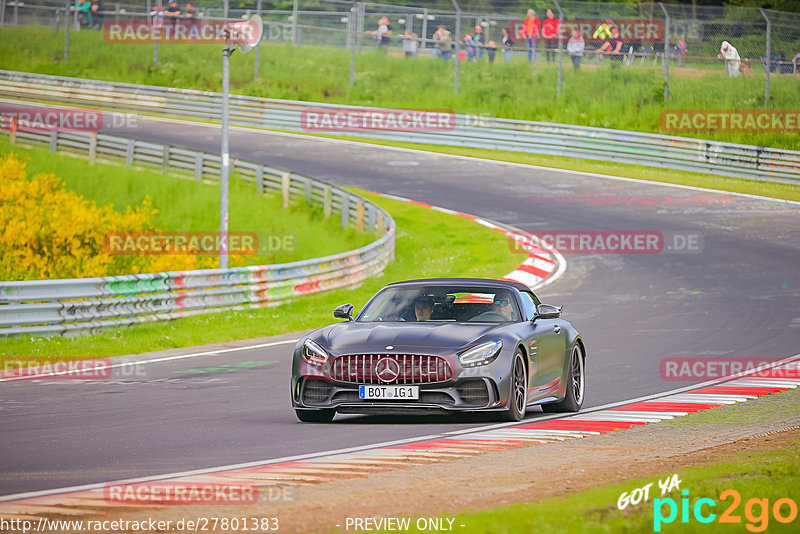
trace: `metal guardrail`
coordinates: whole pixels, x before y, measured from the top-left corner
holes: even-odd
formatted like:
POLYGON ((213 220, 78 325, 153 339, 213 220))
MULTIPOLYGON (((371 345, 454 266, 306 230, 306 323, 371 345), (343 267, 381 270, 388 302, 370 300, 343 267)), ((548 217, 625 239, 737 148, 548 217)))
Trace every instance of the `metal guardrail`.
MULTIPOLYGON (((166 320, 217 311, 275 306, 297 296, 359 285, 367 277, 381 273, 394 255, 395 223, 387 212, 367 199, 331 185, 281 169, 234 159, 231 169, 253 184, 258 192, 279 191, 286 205, 292 199, 323 207, 326 218, 339 212, 342 228, 353 226, 376 233, 379 238, 364 247, 335 255, 283 264, 75 279, 0 282, 0 337, 16 335, 61 335, 145 322, 166 320)), ((106 160, 140 166, 149 166, 201 180, 219 176, 221 156, 95 133, 48 133, 16 132, 14 141, 49 145, 51 151, 87 154, 90 160, 106 160)))
MULTIPOLYGON (((365 131, 338 134, 408 142, 503 150, 643 165, 652 167, 796 184, 800 182, 800 152, 787 150, 656 134, 542 122, 456 115, 454 130, 433 132, 365 131)), ((220 94, 213 92, 128 84, 0 70, 0 96, 19 98, 171 117, 217 121, 220 116, 220 94)), ((302 131, 301 114, 304 109, 313 108, 342 109, 341 105, 231 95, 231 124, 261 128, 302 131)), ((369 110, 374 108, 348 106, 349 109, 369 110)))

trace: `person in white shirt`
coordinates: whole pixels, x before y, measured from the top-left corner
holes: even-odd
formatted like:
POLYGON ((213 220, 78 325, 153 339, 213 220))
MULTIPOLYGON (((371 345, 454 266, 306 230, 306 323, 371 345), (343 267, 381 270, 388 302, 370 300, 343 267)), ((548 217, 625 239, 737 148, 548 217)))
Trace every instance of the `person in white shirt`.
POLYGON ((720 54, 717 56, 725 61, 727 75, 730 77, 738 77, 740 74, 740 57, 737 50, 727 41, 723 41, 721 45, 720 54))
POLYGON ((578 29, 574 29, 572 38, 568 42, 567 49, 576 71, 580 69, 581 62, 585 47, 585 43, 584 39, 580 37, 580 33, 578 29))

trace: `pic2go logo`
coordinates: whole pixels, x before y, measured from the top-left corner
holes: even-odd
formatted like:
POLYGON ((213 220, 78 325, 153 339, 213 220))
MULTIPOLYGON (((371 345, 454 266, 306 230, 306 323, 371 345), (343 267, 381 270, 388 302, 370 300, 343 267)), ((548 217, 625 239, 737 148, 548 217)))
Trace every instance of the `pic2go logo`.
MULTIPOLYGON (((693 506, 689 504, 688 492, 685 488, 682 492, 683 497, 679 506, 673 498, 654 498, 654 532, 662 532, 662 524, 672 524, 676 519, 680 510, 682 524, 690 523, 690 511, 697 522, 707 524, 715 521, 719 523, 742 524, 742 517, 736 513, 742 499, 740 493, 732 489, 728 489, 719 494, 719 499, 724 502, 731 498, 731 503, 717 519, 717 515, 711 511, 717 506, 717 502, 710 498, 701 498, 694 502, 693 506), (669 511, 664 516, 665 506, 669 511)), ((797 504, 791 498, 781 498, 773 501, 771 509, 769 499, 750 498, 744 505, 744 512, 747 522, 744 527, 751 532, 763 532, 768 528, 770 516, 780 523, 787 524, 793 522, 797 518, 798 512, 797 504)))

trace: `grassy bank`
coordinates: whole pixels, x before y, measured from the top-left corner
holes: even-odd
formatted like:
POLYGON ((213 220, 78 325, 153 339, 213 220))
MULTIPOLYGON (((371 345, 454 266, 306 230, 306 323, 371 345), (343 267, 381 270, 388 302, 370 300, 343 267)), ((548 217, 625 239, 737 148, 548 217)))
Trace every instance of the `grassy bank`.
MULTIPOLYGON (((591 65, 579 72, 564 68, 562 96, 556 97, 556 67, 542 60, 533 72, 523 57, 510 64, 462 63, 459 95, 453 95, 453 68, 426 57, 408 59, 367 49, 357 57, 355 87, 348 88, 349 54, 346 50, 306 46, 298 48, 282 44, 263 44, 259 81, 253 82, 253 56, 234 55, 231 65, 232 91, 242 94, 287 99, 412 108, 448 108, 463 113, 653 132, 660 132, 660 113, 666 109, 754 109, 763 106, 764 76, 760 73, 737 79, 723 79, 721 70, 676 69, 671 75, 669 104, 663 102, 663 76, 659 67, 640 66, 613 68, 607 62, 596 69, 591 65)), ((0 68, 126 82, 219 91, 222 84, 219 45, 160 45, 158 66, 152 66, 152 44, 106 44, 100 32, 83 31, 72 35, 70 59, 62 62, 64 37, 48 29, 4 28, 0 30, 0 68)), ((695 135, 701 138, 796 149, 800 147, 797 133, 720 133, 695 135)), ((771 107, 778 109, 798 109, 797 79, 790 75, 773 75, 771 83, 771 107)))
POLYGON ((157 323, 107 331, 96 335, 73 338, 0 338, 0 358, 25 356, 43 361, 50 359, 71 360, 136 353, 277 334, 319 327, 333 322, 332 311, 336 305, 350 301, 358 310, 377 289, 391 282, 411 278, 443 276, 496 277, 505 275, 520 263, 524 257, 511 253, 505 235, 457 216, 445 214, 414 205, 384 198, 354 190, 366 196, 389 211, 397 223, 396 258, 387 268, 382 276, 369 279, 359 288, 303 297, 276 308, 235 311, 186 318, 167 323, 157 323))

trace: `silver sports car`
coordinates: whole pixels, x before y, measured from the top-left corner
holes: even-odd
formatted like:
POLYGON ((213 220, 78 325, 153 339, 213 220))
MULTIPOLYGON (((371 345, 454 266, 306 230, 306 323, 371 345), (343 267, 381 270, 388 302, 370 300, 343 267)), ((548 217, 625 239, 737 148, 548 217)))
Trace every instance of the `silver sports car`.
POLYGON ((298 418, 305 422, 329 422, 336 413, 410 413, 468 411, 495 411, 503 420, 516 421, 522 419, 529 404, 541 404, 545 411, 575 412, 581 408, 585 393, 585 345, 580 335, 569 322, 561 318, 561 308, 541 303, 529 288, 513 281, 451 278, 416 280, 391 284, 377 292, 354 319, 352 304, 340 305, 334 312, 334 317, 347 320, 314 331, 300 339, 294 349, 291 383, 291 401, 298 418))

